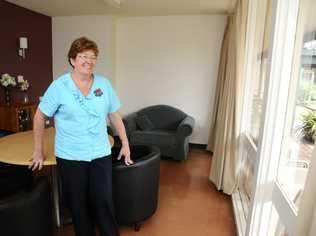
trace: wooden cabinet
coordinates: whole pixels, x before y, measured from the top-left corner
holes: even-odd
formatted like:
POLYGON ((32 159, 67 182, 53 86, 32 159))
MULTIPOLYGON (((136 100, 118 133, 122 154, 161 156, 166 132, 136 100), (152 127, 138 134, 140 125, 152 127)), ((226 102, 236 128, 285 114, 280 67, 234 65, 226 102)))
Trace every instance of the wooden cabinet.
POLYGON ((19 132, 23 131, 32 130, 33 128, 33 118, 37 107, 37 103, 19 103, 12 105, 8 106, 4 105, 0 105, 0 129, 15 132, 19 132))

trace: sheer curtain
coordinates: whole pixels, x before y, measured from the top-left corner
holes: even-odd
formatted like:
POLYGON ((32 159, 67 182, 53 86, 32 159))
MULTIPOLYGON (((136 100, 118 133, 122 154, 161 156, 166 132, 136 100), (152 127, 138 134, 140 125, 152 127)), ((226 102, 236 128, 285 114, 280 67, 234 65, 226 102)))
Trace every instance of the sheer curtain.
POLYGON ((241 111, 241 105, 243 94, 242 90, 244 82, 243 70, 244 66, 245 37, 246 33, 246 22, 248 11, 248 0, 238 0, 233 14, 229 16, 224 36, 222 47, 217 84, 211 129, 209 137, 208 150, 213 150, 213 158, 209 178, 216 186, 218 190, 223 190, 226 194, 231 194, 236 186, 237 182, 237 170, 236 172, 238 147, 237 142, 241 111))

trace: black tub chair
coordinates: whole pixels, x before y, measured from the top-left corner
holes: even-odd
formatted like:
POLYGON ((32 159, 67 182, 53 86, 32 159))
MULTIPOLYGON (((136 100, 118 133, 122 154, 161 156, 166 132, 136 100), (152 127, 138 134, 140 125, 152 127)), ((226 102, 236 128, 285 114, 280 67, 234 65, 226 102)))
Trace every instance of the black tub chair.
MULTIPOLYGON (((0 199, 4 198, 5 197, 10 196, 19 192, 28 190, 32 187, 33 183, 33 174, 31 170, 29 170, 27 166, 14 165, 1 162, 0 163, 0 199)), ((1 235, 1 230, 0 233, 1 235)))
POLYGON ((134 162, 134 165, 126 166, 123 162, 123 158, 119 161, 116 159, 121 148, 117 147, 112 148, 113 164, 113 198, 117 220, 120 225, 134 225, 135 232, 139 230, 142 222, 154 214, 157 208, 158 199, 160 164, 160 152, 158 148, 153 146, 137 145, 131 145, 131 158, 134 162))
POLYGON ((39 178, 35 185, 29 190, 6 197, 0 199, 0 236, 51 236, 53 231, 52 217, 49 186, 48 182, 46 178, 39 178))

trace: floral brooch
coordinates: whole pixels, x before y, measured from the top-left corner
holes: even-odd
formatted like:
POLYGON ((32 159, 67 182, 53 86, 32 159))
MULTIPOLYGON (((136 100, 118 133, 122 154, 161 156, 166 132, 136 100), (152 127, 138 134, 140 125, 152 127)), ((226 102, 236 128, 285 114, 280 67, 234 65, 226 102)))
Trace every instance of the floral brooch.
POLYGON ((100 88, 96 88, 98 89, 94 90, 94 92, 93 92, 96 97, 102 96, 103 94, 102 90, 100 88))

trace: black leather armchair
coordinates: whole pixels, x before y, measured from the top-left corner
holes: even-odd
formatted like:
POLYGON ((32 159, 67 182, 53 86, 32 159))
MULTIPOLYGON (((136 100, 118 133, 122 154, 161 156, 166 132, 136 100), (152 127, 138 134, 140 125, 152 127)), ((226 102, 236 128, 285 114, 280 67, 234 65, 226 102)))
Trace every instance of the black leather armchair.
POLYGON ((120 151, 120 147, 112 147, 113 165, 113 198, 115 207, 115 211, 118 223, 122 225, 134 224, 134 228, 137 232, 139 230, 142 222, 154 214, 157 208, 158 201, 160 166, 160 152, 158 148, 153 146, 135 145, 130 146, 131 154, 131 159, 134 161, 134 165, 127 166, 124 164, 123 159, 117 161, 117 157, 120 151))
POLYGON ((26 236, 30 235, 35 236, 50 236, 53 232, 53 226, 52 217, 49 186, 47 179, 41 177, 31 189, 8 196, 4 197, 0 199, 0 236, 26 236))
POLYGON ((26 191, 30 189, 32 187, 33 183, 33 175, 31 170, 29 170, 27 166, 22 166, 9 164, 1 162, 0 163, 0 199, 9 196, 16 194, 22 191, 26 191))
POLYGON ((192 134, 194 125, 194 119, 178 109, 167 105, 155 105, 143 109, 137 112, 130 114, 123 119, 129 140, 131 144, 150 145, 154 145, 159 147, 162 156, 170 157, 176 160, 186 160, 189 147, 189 136, 192 134))

